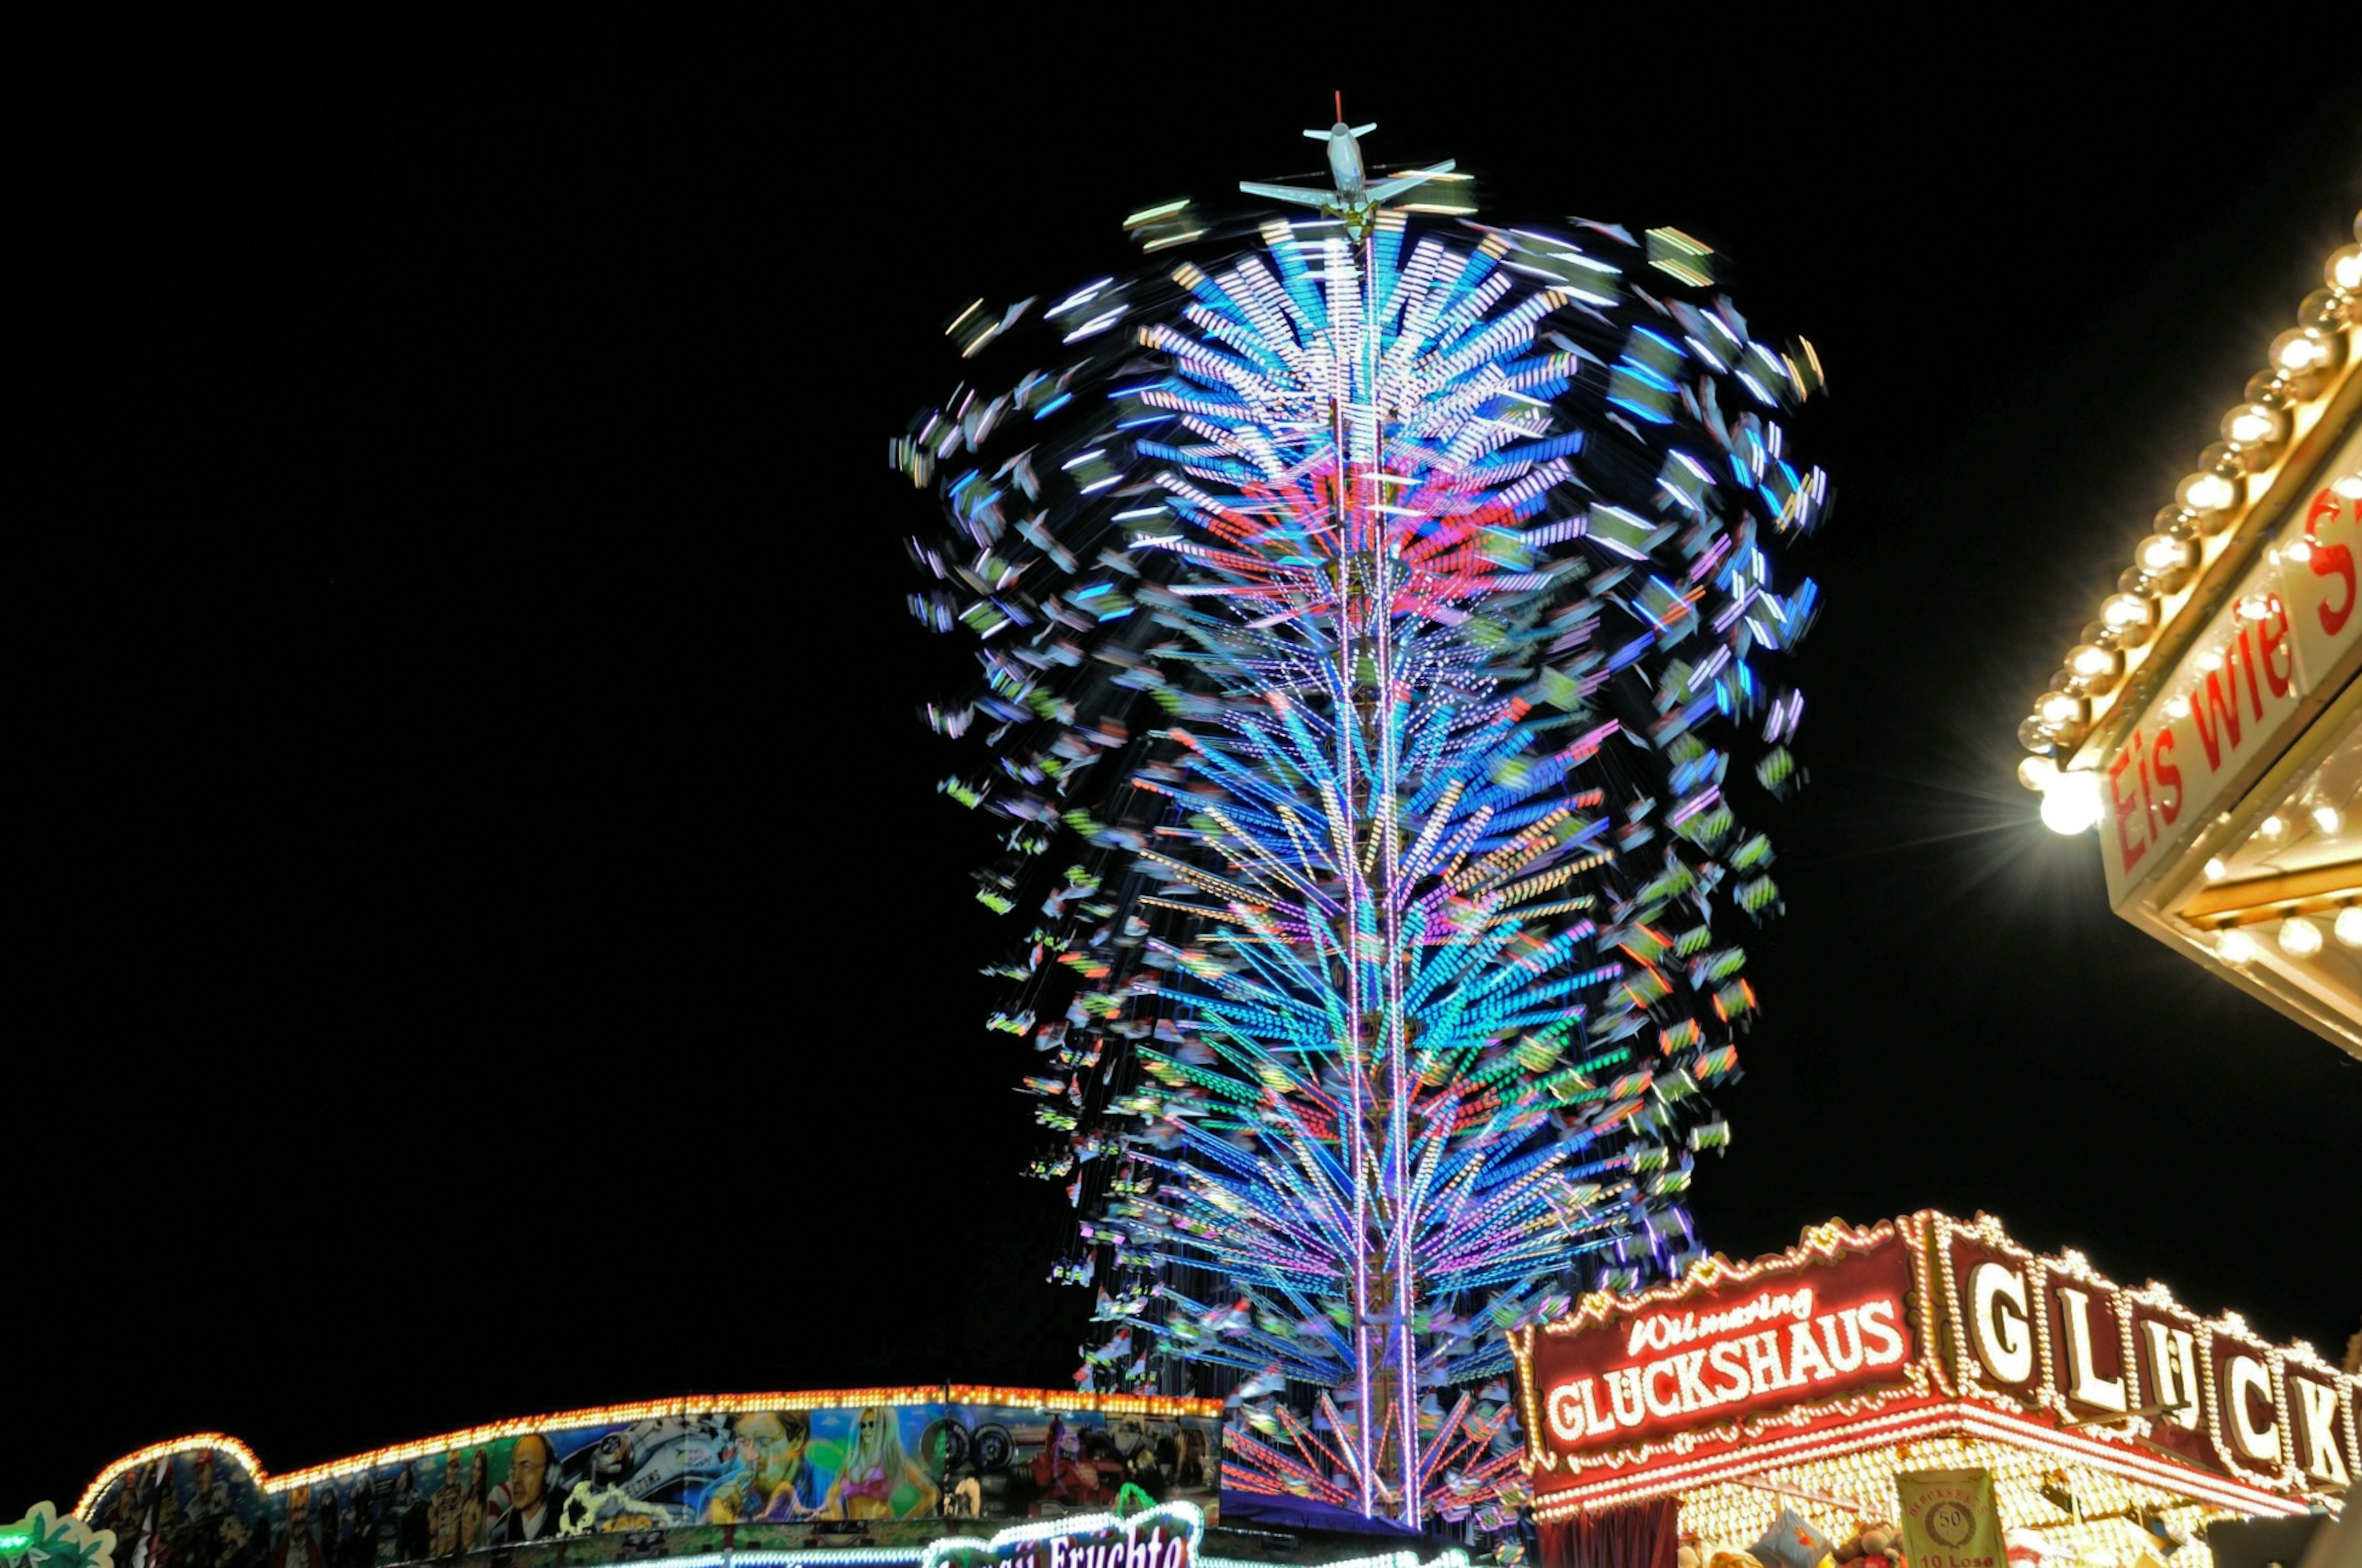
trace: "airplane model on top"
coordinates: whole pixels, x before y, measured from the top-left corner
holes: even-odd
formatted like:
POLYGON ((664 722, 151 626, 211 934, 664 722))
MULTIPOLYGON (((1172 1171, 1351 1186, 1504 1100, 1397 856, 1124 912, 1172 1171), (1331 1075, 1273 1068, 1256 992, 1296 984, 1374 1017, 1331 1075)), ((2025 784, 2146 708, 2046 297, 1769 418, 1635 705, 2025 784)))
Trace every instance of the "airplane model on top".
POLYGON ((1357 238, 1366 232, 1370 219, 1380 204, 1421 183, 1451 173, 1456 162, 1449 159, 1425 168, 1369 183, 1357 139, 1377 128, 1374 123, 1355 127, 1343 120, 1341 92, 1336 96, 1338 121, 1327 130, 1307 129, 1302 135, 1325 143, 1334 188, 1330 190, 1253 182, 1240 182, 1241 193, 1313 208, 1345 221, 1357 238))

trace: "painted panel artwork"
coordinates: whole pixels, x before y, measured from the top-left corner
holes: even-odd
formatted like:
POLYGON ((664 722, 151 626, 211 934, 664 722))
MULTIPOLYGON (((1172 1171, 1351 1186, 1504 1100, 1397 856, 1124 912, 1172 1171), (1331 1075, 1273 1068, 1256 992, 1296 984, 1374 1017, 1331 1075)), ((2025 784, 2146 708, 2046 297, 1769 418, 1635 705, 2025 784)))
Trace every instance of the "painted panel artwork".
POLYGON ((947 1400, 669 1413, 637 1420, 508 1430, 486 1442, 416 1445, 429 1451, 348 1474, 261 1485, 238 1445, 187 1448, 123 1470, 89 1501, 91 1523, 115 1530, 124 1568, 373 1568, 479 1551, 662 1530, 672 1537, 708 1527, 833 1526, 855 1532, 946 1517, 1024 1519, 1104 1510, 1127 1483, 1158 1501, 1189 1501, 1211 1515, 1219 1489, 1219 1419, 1060 1410, 947 1400))

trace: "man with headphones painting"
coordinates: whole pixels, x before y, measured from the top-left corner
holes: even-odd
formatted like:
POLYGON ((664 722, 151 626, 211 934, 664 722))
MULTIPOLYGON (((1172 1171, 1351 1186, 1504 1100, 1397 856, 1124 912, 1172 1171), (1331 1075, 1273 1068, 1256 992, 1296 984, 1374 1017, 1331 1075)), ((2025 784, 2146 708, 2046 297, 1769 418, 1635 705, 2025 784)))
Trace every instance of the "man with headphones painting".
POLYGON ((555 1479, 556 1456, 549 1440, 540 1432, 528 1432, 516 1439, 510 1452, 506 1485, 509 1506, 490 1532, 494 1545, 515 1545, 553 1538, 557 1534, 559 1507, 550 1489, 555 1479))

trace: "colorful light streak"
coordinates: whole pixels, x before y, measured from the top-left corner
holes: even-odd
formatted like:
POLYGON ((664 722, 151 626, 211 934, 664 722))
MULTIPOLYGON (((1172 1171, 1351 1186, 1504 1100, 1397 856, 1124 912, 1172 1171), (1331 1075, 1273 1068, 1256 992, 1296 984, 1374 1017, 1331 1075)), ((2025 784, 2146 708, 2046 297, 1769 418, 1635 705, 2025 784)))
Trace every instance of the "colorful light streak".
MULTIPOLYGON (((1084 1240, 1053 1276, 1094 1286, 1120 1351, 1087 1347, 1083 1383, 1179 1386, 1192 1364, 1240 1384, 1224 1485, 1297 1495, 1412 1523, 1493 1507, 1522 1486, 1507 1418, 1506 1329, 1551 1313, 1573 1289, 1676 1275, 1700 1253, 1681 1202, 1696 1148, 1727 1142, 1700 1089, 1728 1079, 1755 1000, 1722 927, 1777 909, 1766 844, 1740 830, 1727 798, 1732 748, 1786 739, 1802 710, 1781 654, 1812 618, 1814 588, 1775 589, 1773 547, 1817 524, 1827 483, 1792 465, 1781 420, 1818 380, 1815 356, 1765 347, 1712 283, 1713 254, 1675 230, 1564 234, 1413 221, 1385 209, 1354 220, 1265 221, 1249 250, 1151 276, 1101 281, 1043 314, 1050 363, 997 398, 966 388, 895 445, 896 464, 942 500, 948 527, 911 546, 933 584, 912 606, 926 624, 975 630, 988 679, 971 701, 928 710, 939 731, 979 739, 990 762, 944 791, 1009 820, 1008 856, 981 875, 979 899, 1006 913, 1041 899, 1041 918, 1007 965, 1020 995, 1005 1012, 1056 1067, 1027 1077, 1043 1124, 1068 1134, 1033 1169, 1069 1187, 1084 1240), (1032 867, 1055 850, 1076 856, 1062 878, 1032 867)), ((1774 749, 1756 777, 1784 790, 1794 763, 1774 749)))

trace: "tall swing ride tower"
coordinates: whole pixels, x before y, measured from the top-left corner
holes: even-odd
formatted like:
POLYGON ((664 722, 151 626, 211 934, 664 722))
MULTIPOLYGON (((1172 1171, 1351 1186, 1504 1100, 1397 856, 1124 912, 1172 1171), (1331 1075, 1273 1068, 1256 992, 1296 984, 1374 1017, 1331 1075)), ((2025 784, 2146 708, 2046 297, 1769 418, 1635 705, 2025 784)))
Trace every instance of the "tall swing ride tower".
POLYGON ((977 756, 944 790, 993 818, 1006 855, 980 874, 979 897, 1022 929, 1004 966, 1019 995, 993 1021, 1039 1053, 1024 1082, 1050 1143, 1034 1171, 1066 1185, 1077 1243, 1053 1273, 1096 1290, 1102 1334, 1078 1375, 1099 1388, 1213 1382, 1233 1397, 1224 1486, 1287 1494, 1415 1526, 1438 1516, 1495 1524, 1519 1490, 1502 1331, 1558 1309, 1570 1292, 1677 1272, 1700 1253, 1683 1202, 1696 1156, 1729 1137, 1709 1103, 1757 1007, 1737 937, 1779 905, 1769 845, 1737 808, 1794 781, 1786 743, 1803 715, 1787 654, 1814 616, 1815 587, 1783 571, 1781 549, 1821 520, 1827 485, 1794 451, 1785 421, 1822 383, 1811 346, 1762 340, 1716 286, 1715 254, 1678 230, 1479 224, 1450 163, 1367 177, 1356 126, 1327 129, 1327 186, 1242 185, 1297 213, 1231 233, 1176 204, 1131 220, 1161 268, 999 311, 972 306, 951 329, 966 358, 1031 356, 998 393, 966 385, 894 444, 896 464, 941 502, 943 525, 912 539, 922 621, 977 641, 983 684, 929 716, 977 756))

